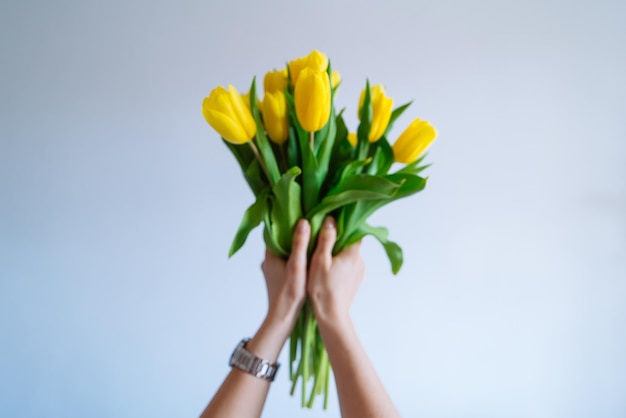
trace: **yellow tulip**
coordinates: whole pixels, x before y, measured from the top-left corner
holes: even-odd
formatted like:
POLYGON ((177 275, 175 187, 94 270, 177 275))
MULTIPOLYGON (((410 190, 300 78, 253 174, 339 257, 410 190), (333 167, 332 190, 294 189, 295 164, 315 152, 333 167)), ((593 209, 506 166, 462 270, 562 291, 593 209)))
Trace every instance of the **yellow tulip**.
POLYGON ((288 137, 288 124, 287 105, 284 92, 279 90, 274 92, 267 92, 264 97, 262 104, 263 121, 268 134, 271 140, 278 144, 284 143, 288 137))
POLYGON ((331 84, 332 88, 334 88, 338 86, 341 81, 341 76, 339 72, 337 71, 332 71, 331 76, 331 84))
POLYGON ((399 137, 393 145, 394 159, 398 162, 408 164, 414 162, 430 146, 437 136, 437 130, 427 121, 415 119, 399 137))
POLYGON ((256 130, 256 125, 249 108, 241 94, 230 84, 227 90, 220 86, 216 88, 203 100, 202 107, 203 114, 208 123, 226 140, 235 144, 242 144, 248 142, 255 136, 256 130))
MULTIPOLYGON (((243 100, 244 100, 244 103, 250 112, 252 112, 250 105, 251 105, 250 98, 250 90, 246 93, 241 95, 243 100)), ((262 102, 262 101, 257 97, 257 107, 261 112, 262 102)))
POLYGON ((247 109, 251 112, 250 101, 250 91, 249 91, 246 93, 241 95, 242 98, 247 109))
POLYGON ((325 54, 314 49, 309 55, 305 57, 301 57, 289 62, 288 66, 292 84, 295 86, 300 74, 304 68, 309 67, 316 70, 323 72, 327 71, 328 65, 328 60, 325 54))
POLYGON ((347 138, 348 142, 350 143, 352 147, 355 147, 357 145, 358 141, 357 134, 355 133, 348 133, 347 138))
MULTIPOLYGON (((370 142, 375 142, 382 137, 389 123, 392 111, 393 100, 385 95, 385 91, 382 85, 376 85, 370 88, 370 92, 372 108, 372 122, 369 135, 370 142)), ((365 93, 365 89, 362 90, 359 102, 358 114, 360 119, 360 110, 363 104, 365 93)))
POLYGON ((300 73, 295 87, 294 94, 295 107, 297 118, 301 125, 306 131, 313 132, 320 130, 327 122, 330 116, 331 104, 331 95, 330 84, 328 74, 324 71, 316 70, 310 67, 306 67, 300 73))
POLYGON ((278 91, 284 91, 287 84, 287 72, 286 68, 281 70, 276 70, 267 72, 264 78, 264 89, 265 93, 273 92, 278 91))

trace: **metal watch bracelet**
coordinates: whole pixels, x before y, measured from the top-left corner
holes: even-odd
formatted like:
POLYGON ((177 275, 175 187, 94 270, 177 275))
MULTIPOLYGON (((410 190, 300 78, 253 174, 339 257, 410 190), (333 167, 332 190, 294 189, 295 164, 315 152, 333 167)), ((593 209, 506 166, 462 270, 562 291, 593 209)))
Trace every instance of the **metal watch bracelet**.
POLYGON ((280 365, 278 362, 271 362, 261 358, 250 352, 246 349, 246 345, 250 341, 250 337, 242 340, 237 346, 230 357, 229 366, 234 367, 242 371, 264 380, 273 381, 280 365))

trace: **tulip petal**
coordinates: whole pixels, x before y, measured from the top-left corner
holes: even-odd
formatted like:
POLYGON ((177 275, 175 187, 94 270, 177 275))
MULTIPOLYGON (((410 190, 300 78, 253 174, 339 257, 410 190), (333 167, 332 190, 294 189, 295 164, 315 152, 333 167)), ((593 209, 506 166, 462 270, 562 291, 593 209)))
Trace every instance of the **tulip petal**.
POLYGON ((335 70, 331 72, 331 86, 333 89, 337 87, 341 81, 341 76, 339 72, 335 70))
POLYGON ((264 90, 266 94, 272 92, 280 91, 284 91, 287 84, 287 72, 286 68, 281 70, 276 70, 267 72, 264 78, 264 90))
POLYGON ((320 130, 326 123, 330 115, 330 85, 327 73, 323 72, 307 67, 301 72, 294 90, 294 96, 297 118, 304 129, 310 132, 314 132, 320 130))
POLYGON ((416 118, 399 137, 393 147, 394 157, 397 162, 409 164, 416 160, 422 154, 423 154, 436 138, 437 134, 436 130, 428 121, 424 121, 416 118))
POLYGON ((291 83, 295 86, 302 70, 308 67, 318 71, 325 72, 328 66, 328 60, 325 54, 314 49, 307 57, 300 57, 288 63, 289 71, 291 78, 291 83))
MULTIPOLYGON (((370 91, 372 110, 372 121, 369 134, 369 138, 370 142, 374 142, 380 139, 385 133, 391 117, 393 104, 393 100, 385 95, 385 91, 383 86, 379 84, 371 87, 370 91)), ((360 96, 359 103, 359 110, 357 114, 360 120, 360 110, 363 104, 365 93, 365 89, 363 89, 360 96)))
POLYGON ((243 129, 249 137, 248 139, 252 138, 256 132, 256 124, 251 114, 248 106, 246 106, 242 97, 233 85, 229 85, 229 94, 228 98, 231 104, 231 107, 235 116, 243 129))
POLYGON ((357 135, 356 133, 348 133, 347 138, 348 141, 352 147, 354 147, 356 146, 358 142, 357 135))
POLYGON ((288 137, 288 127, 286 98, 282 91, 277 91, 273 93, 266 93, 262 103, 263 121, 269 137, 274 142, 278 144, 284 143, 288 137))
POLYGON ((373 113, 372 126, 370 130, 369 138, 371 142, 374 142, 381 138, 387 128, 391 116, 393 104, 393 100, 382 95, 378 95, 374 97, 372 104, 373 108, 373 113))
POLYGON ((223 113, 203 106, 203 114, 208 123, 226 140, 235 144, 241 144, 249 141, 250 138, 240 125, 223 113))

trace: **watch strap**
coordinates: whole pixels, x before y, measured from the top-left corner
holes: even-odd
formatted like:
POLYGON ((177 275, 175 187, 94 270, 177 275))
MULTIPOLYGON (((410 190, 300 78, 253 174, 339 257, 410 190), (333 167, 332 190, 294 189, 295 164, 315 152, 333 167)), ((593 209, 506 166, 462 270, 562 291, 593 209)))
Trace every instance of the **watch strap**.
POLYGON ((273 381, 280 365, 278 362, 272 362, 257 356, 246 349, 246 345, 250 341, 250 337, 242 340, 237 346, 230 357, 229 365, 254 376, 269 381, 273 381))

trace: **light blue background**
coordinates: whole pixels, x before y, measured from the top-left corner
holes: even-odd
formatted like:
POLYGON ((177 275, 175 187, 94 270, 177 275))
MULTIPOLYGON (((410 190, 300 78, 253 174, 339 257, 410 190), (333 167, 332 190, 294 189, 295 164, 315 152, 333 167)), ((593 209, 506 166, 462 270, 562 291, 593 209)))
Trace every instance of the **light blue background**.
MULTIPOLYGON (((235 161, 201 116, 200 103, 215 85, 231 83, 244 92, 253 77, 317 48, 327 53, 344 78, 338 100, 355 128, 355 104, 366 77, 384 85, 397 104, 416 99, 391 136, 417 116, 433 121, 441 133, 428 158, 430 182, 424 193, 377 213, 372 223, 387 226, 406 253, 405 267, 393 278, 381 247, 367 240, 363 247, 369 271, 352 312, 360 335, 385 384, 404 417, 626 417, 626 3, 622 1, 439 1, 435 2, 229 1, 58 1, 2 1, 0 14, 0 417, 191 417, 199 415, 227 373, 227 359, 238 340, 255 332, 267 306, 259 267, 264 249, 258 231, 231 261, 225 255, 240 218, 251 199, 235 161)), ((299 410, 298 400, 289 397, 285 369, 274 384, 265 410, 267 417, 338 417, 338 403, 333 395, 329 412, 299 410)))

